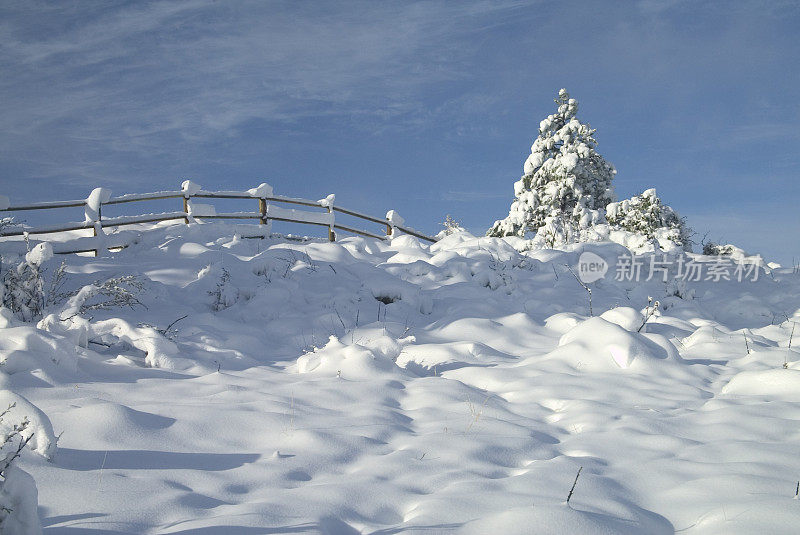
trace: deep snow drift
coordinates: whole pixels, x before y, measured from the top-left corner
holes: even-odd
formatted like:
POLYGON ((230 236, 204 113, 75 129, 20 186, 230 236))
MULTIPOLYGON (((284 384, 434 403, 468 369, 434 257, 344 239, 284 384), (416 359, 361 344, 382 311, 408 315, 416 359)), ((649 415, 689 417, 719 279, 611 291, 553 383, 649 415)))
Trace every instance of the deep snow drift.
MULTIPOLYGON (((75 298, 52 305, 38 325, 17 321, 5 309, 0 320, 0 376, 3 408, 14 399, 37 433, 18 465, 35 479, 44 533, 444 533, 794 533, 800 519, 800 501, 793 499, 800 474, 800 351, 788 347, 794 322, 800 322, 800 275, 790 269, 760 270, 758 281, 642 282, 614 280, 613 270, 592 286, 592 317, 586 291, 569 272, 584 249, 612 261, 627 250, 616 244, 588 244, 571 251, 516 251, 514 239, 477 238, 459 232, 430 247, 406 236, 389 242, 351 237, 337 242, 239 239, 233 226, 199 224, 152 229, 130 248, 103 258, 68 256, 64 292, 107 279, 133 275, 142 286, 139 306, 86 310, 75 298), (640 331, 649 296, 660 301, 659 308, 640 331), (569 504, 565 502, 580 466, 582 470, 569 504)), ((52 275, 62 257, 44 264, 52 275)))

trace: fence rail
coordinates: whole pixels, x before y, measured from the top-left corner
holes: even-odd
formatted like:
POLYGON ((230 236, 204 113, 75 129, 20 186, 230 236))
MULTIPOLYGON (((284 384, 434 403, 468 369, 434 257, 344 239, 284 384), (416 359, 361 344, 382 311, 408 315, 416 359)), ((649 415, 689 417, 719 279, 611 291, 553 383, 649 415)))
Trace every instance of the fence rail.
POLYGON ((83 207, 85 212, 85 221, 43 226, 30 226, 12 223, 0 228, 0 237, 12 237, 49 234, 85 230, 93 230, 93 236, 80 237, 61 244, 55 251, 60 254, 94 252, 99 255, 101 250, 126 247, 128 244, 122 236, 106 234, 104 229, 139 224, 182 220, 188 225, 204 220, 257 220, 262 235, 270 233, 272 221, 288 222, 328 227, 328 240, 336 241, 338 231, 379 239, 396 236, 399 231, 432 243, 437 240, 404 225, 404 220, 394 211, 389 211, 385 218, 374 217, 357 211, 335 206, 335 196, 331 195, 319 201, 275 195, 271 187, 265 184, 246 191, 206 191, 190 181, 185 181, 179 190, 123 195, 112 198, 110 190, 96 187, 86 200, 52 201, 18 205, 11 205, 6 197, 0 196, 0 215, 7 212, 83 207), (127 216, 106 217, 102 215, 103 207, 128 203, 153 201, 167 199, 182 199, 183 209, 179 211, 155 213, 127 216), (258 201, 258 211, 217 213, 213 205, 195 203, 194 199, 248 199, 258 201), (345 215, 385 226, 385 235, 337 223, 334 216, 337 212, 345 215), (274 203, 325 209, 324 212, 281 207, 274 203))

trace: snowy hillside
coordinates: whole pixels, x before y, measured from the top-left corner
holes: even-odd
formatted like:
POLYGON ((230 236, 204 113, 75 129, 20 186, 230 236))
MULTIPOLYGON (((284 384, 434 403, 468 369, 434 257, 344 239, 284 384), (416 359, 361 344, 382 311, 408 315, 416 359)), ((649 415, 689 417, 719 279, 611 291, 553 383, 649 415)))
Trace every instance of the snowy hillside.
MULTIPOLYGON (((1 407, 17 402, 0 426, 28 417, 34 436, 16 465, 35 480, 43 532, 55 534, 100 533, 254 534, 259 533, 605 533, 666 534, 797 533, 800 505, 794 494, 800 474, 800 327, 800 275, 789 269, 752 269, 747 279, 680 281, 615 280, 615 264, 629 252, 618 244, 581 244, 570 250, 517 251, 518 238, 477 238, 458 232, 429 247, 406 235, 389 242, 352 237, 335 242, 237 238, 234 225, 197 225, 154 228, 129 248, 107 257, 60 256, 44 263, 49 282, 64 259, 66 272, 41 321, 24 323, 5 308, 0 311, 1 407), (607 276, 589 285, 592 297, 573 274, 582 252, 592 252, 610 264, 607 276), (108 297, 96 288, 68 299, 68 293, 111 278, 133 294, 126 306, 92 307, 108 297)), ((7 532, 36 532, 31 481, 17 471, 19 509, 7 515, 7 532)))

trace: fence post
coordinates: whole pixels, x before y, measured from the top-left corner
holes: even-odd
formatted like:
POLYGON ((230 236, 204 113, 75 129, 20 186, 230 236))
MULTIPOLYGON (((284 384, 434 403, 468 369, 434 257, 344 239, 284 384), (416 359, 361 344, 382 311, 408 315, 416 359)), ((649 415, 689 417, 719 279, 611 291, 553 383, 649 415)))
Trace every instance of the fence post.
POLYGON ((84 202, 85 216, 85 223, 92 223, 93 231, 93 235, 95 238, 95 257, 99 256, 100 250, 104 248, 104 242, 103 238, 105 234, 102 227, 101 214, 101 210, 102 204, 108 202, 111 195, 111 191, 104 188, 94 188, 84 202))
POLYGON ((202 189, 198 184, 196 184, 189 180, 184 180, 181 185, 181 190, 183 194, 183 205, 185 216, 184 218, 187 225, 188 224, 195 221, 191 215, 191 197, 202 189))
POLYGON ((328 231, 328 236, 329 242, 335 242, 336 238, 335 229, 335 216, 334 212, 335 194, 330 194, 324 199, 319 200, 318 202, 321 206, 326 207, 330 216, 328 231))
MULTIPOLYGON (((101 205, 100 205, 97 212, 98 220, 93 227, 93 235, 96 239, 98 236, 98 222, 101 228, 100 230, 102 233, 102 225, 101 218, 102 220, 101 211, 101 205)), ((99 248, 96 248, 94 252, 96 257, 100 256, 99 255, 99 248)))
MULTIPOLYGON (((335 232, 334 225, 335 224, 331 223, 328 229, 328 234, 329 242, 335 242, 336 240, 336 236, 335 232)), ((333 221, 335 216, 334 215, 333 208, 332 206, 328 206, 328 211, 330 215, 331 213, 331 221, 333 221)))
POLYGON ((263 197, 258 199, 259 204, 260 220, 260 224, 263 225, 267 223, 266 218, 266 201, 263 197))
POLYGON ((387 235, 392 238, 395 238, 397 235, 396 231, 396 227, 401 226, 405 223, 404 218, 399 215, 395 210, 391 210, 386 214, 387 224, 387 235))
POLYGON ((271 233, 271 223, 268 217, 268 211, 267 198, 273 197, 273 188, 267 183, 262 183, 258 186, 247 190, 247 193, 258 199, 259 205, 259 214, 260 212, 259 226, 262 227, 267 226, 263 230, 267 233, 271 233))

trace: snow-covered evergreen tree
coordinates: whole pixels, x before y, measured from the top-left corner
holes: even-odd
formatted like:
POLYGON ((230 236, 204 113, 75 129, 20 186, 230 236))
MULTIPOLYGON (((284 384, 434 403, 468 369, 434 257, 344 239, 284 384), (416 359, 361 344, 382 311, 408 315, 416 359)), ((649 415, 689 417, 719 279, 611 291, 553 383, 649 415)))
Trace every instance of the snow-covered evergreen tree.
POLYGON ((603 222, 603 210, 607 204, 614 201, 612 179, 616 171, 595 149, 594 130, 576 118, 579 103, 570 97, 565 89, 561 89, 555 102, 558 107, 557 112, 549 116, 540 123, 538 136, 531 148, 531 153, 524 164, 523 177, 514 185, 515 195, 508 217, 495 223, 487 233, 488 236, 521 236, 535 232, 537 240, 548 246, 577 241, 582 230, 603 222))
POLYGON ((645 236, 649 239, 667 240, 690 251, 690 239, 691 231, 685 224, 683 219, 670 207, 662 203, 661 199, 657 195, 655 189, 648 189, 641 194, 625 200, 609 204, 606 209, 606 218, 612 229, 619 229, 645 236))

